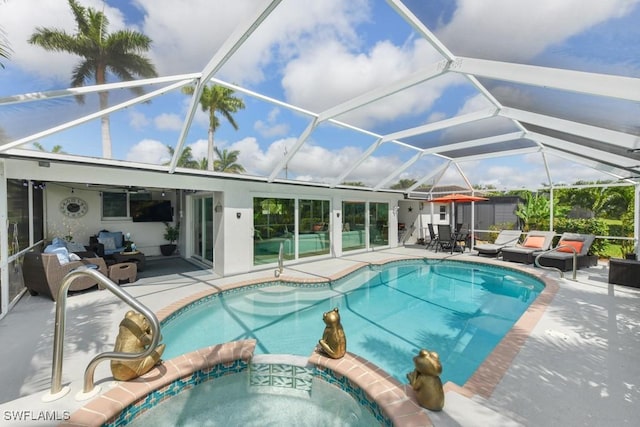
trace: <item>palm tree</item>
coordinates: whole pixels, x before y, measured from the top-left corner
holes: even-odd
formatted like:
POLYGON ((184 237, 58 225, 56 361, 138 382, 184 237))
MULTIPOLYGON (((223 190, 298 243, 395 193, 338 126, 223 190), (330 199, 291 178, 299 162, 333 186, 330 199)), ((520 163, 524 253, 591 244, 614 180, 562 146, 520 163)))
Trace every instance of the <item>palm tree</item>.
POLYGON ((218 147, 215 147, 215 152, 218 158, 219 159, 214 161, 214 169, 215 171, 231 173, 241 173, 246 171, 243 166, 237 162, 238 157, 240 152, 237 150, 228 151, 227 149, 219 150, 218 147))
MULTIPOLYGON (((4 30, 0 27, 0 58, 10 59, 9 58, 11 49, 9 44, 6 38, 4 30)), ((0 68, 4 68, 4 64, 0 61, 0 68)))
POLYGON ((400 179, 398 182, 390 187, 392 189, 406 189, 410 187, 416 183, 417 181, 414 179, 400 179))
MULTIPOLYGON (((199 165, 197 161, 193 159, 191 147, 185 147, 182 151, 178 160, 177 165, 179 167, 194 168, 199 169, 199 165)), ((167 145, 167 149, 172 159, 175 153, 175 149, 171 146, 167 145)), ((164 163, 165 166, 170 164, 170 161, 164 163)))
MULTIPOLYGON (((108 19, 102 12, 80 6, 75 0, 68 0, 77 24, 77 31, 74 35, 59 29, 37 27, 28 42, 40 46, 47 50, 68 52, 79 56, 83 59, 76 65, 72 73, 71 87, 80 87, 93 78, 98 85, 106 83, 108 72, 123 80, 133 80, 136 76, 148 78, 157 76, 155 68, 149 59, 140 54, 149 50, 151 43, 151 39, 141 33, 130 30, 121 30, 114 33, 108 33, 108 19)), ((102 116, 101 122, 104 158, 111 158, 111 140, 108 116, 102 116)), ((108 105, 108 92, 99 92, 100 109, 104 110, 108 105)), ((143 94, 142 88, 131 88, 136 94, 143 94)), ((83 103, 83 98, 78 96, 78 102, 83 103)))
MULTIPOLYGON (((51 150, 50 152, 52 153, 67 154, 63 151, 63 147, 60 145, 55 145, 51 150)), ((35 142, 34 141, 33 146, 40 151, 47 151, 39 142, 35 142)))
MULTIPOLYGON (((201 106, 202 111, 207 112, 209 116, 207 170, 215 170, 213 158, 214 154, 214 133, 221 123, 216 114, 218 112, 227 119, 227 120, 237 131, 238 127, 232 114, 246 107, 242 99, 234 96, 235 92, 231 89, 217 85, 205 86, 199 101, 201 106)), ((195 88, 192 86, 186 86, 183 90, 184 94, 193 95, 195 88)))

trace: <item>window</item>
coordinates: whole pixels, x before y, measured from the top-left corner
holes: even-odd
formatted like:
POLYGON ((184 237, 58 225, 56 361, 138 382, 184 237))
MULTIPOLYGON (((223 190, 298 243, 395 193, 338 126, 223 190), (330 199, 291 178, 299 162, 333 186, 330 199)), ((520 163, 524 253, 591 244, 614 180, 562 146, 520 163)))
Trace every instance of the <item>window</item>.
POLYGON ((378 203, 370 202, 369 240, 370 246, 381 246, 388 245, 389 241, 388 236, 388 215, 389 207, 388 203, 378 203))
POLYGON ((299 218, 298 251, 299 257, 328 254, 330 250, 330 202, 327 200, 299 200, 299 218))
POLYGON ((280 245, 283 244, 284 254, 284 259, 289 260, 294 258, 295 254, 294 241, 295 219, 295 199, 254 198, 253 206, 254 214, 254 265, 272 263, 278 261, 279 251, 280 245))
POLYGON ((343 222, 342 239, 342 250, 345 251, 366 248, 365 233, 365 202, 343 202, 342 207, 343 222))
POLYGON ((123 192, 116 193, 112 192, 102 192, 102 215, 103 219, 108 218, 129 218, 128 205, 128 194, 123 192))
POLYGON ((445 221, 446 219, 446 206, 442 205, 440 207, 440 219, 441 221, 445 221))

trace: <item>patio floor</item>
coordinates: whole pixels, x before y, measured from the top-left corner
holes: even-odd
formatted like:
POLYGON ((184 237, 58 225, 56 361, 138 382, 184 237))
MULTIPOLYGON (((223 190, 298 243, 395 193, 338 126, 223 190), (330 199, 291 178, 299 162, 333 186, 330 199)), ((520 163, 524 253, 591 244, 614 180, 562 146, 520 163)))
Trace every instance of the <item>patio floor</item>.
MULTIPOLYGON (((578 281, 558 280, 559 290, 488 398, 448 392, 444 412, 428 414, 436 426, 516 425, 610 426, 635 425, 640 418, 640 365, 635 358, 640 349, 640 290, 607 284, 607 264, 579 271, 578 281)), ((87 403, 75 401, 71 396, 81 390, 84 369, 97 353, 112 350, 120 320, 128 307, 109 291, 95 291, 69 297, 62 384, 71 383, 72 392, 61 400, 46 404, 41 403, 41 396, 48 391, 50 384, 55 305, 51 300, 26 294, 0 323, 0 357, 4 362, 0 367, 0 407, 7 422, 7 411, 73 411, 87 403)), ((173 274, 139 279, 136 283, 122 286, 155 312, 194 293, 243 281, 274 278, 273 269, 220 279, 206 270, 188 269, 173 274)), ((451 257, 463 260, 469 254, 436 254, 421 247, 400 247, 338 258, 286 266, 283 275, 305 279, 331 276, 361 264, 403 257, 451 257)), ((110 379, 109 363, 101 363, 95 371, 96 384, 106 387, 110 379)), ((10 420, 6 425, 56 425, 56 421, 23 422, 10 420)), ((514 263, 506 263, 512 267, 531 269, 514 263)), ((558 273, 544 273, 555 280, 558 273)))

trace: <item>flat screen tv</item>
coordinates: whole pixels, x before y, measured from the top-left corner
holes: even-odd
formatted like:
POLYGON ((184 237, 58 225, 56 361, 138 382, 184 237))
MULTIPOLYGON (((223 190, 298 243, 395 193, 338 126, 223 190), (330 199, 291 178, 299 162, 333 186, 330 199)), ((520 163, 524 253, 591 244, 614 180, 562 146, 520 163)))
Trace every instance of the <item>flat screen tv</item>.
POLYGON ((173 212, 171 202, 167 200, 160 201, 158 200, 130 200, 130 212, 134 223, 135 222, 171 222, 173 219, 173 212))

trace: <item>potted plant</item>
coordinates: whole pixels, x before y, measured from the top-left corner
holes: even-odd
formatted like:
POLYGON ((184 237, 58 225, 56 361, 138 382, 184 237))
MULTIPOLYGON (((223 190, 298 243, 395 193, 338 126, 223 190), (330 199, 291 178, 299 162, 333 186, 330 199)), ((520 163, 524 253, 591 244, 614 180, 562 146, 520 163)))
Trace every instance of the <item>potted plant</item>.
POLYGON ((167 256, 174 254, 173 253, 176 249, 177 245, 175 243, 179 237, 179 228, 180 224, 178 223, 174 226, 164 221, 165 227, 165 231, 163 236, 165 240, 169 241, 169 244, 160 245, 161 254, 167 256))

